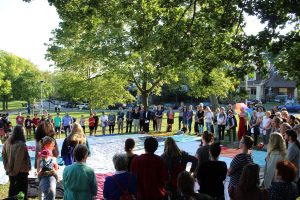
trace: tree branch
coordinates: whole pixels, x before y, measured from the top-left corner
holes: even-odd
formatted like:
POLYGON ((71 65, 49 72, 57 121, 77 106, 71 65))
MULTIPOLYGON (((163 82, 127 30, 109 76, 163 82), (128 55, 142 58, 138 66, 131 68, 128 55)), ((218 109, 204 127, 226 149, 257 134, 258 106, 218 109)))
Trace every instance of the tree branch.
POLYGON ((152 92, 153 89, 159 84, 162 79, 160 76, 152 85, 148 90, 146 90, 147 93, 152 92))
POLYGON ((236 27, 235 36, 236 36, 240 27, 242 20, 242 16, 245 6, 246 0, 244 0, 242 6, 242 8, 239 15, 237 29, 236 27))
POLYGON ((141 86, 139 84, 137 80, 134 75, 133 70, 132 73, 133 81, 136 85, 136 86, 141 93, 143 90, 141 86))
POLYGON ((193 13, 193 14, 191 22, 189 26, 188 31, 190 31, 190 30, 193 25, 195 19, 196 13, 196 11, 197 7, 196 9, 197 4, 197 0, 194 0, 194 4, 193 8, 194 6, 193 13))
POLYGON ((180 23, 182 19, 185 15, 188 10, 190 9, 193 4, 193 1, 191 0, 190 4, 189 5, 182 14, 179 19, 175 27, 176 29, 180 23))

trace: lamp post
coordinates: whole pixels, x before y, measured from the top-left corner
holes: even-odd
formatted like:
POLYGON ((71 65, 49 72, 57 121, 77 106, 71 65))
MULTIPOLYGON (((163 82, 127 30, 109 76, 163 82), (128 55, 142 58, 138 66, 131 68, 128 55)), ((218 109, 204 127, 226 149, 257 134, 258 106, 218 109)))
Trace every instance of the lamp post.
POLYGON ((43 87, 42 89, 43 84, 45 81, 44 80, 40 80, 40 84, 41 88, 40 87, 41 91, 41 106, 40 113, 42 116, 43 112, 43 97, 42 99, 43 95, 42 97, 42 91, 43 87))

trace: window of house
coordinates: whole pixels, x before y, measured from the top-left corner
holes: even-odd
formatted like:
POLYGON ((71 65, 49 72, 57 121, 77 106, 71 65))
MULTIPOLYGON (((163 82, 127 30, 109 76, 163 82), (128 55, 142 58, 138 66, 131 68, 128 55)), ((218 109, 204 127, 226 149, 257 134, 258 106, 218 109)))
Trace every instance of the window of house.
POLYGON ((256 88, 251 88, 250 91, 251 96, 252 95, 256 95, 256 88))
POLYGON ((279 95, 286 95, 288 91, 288 89, 286 88, 279 88, 279 95))

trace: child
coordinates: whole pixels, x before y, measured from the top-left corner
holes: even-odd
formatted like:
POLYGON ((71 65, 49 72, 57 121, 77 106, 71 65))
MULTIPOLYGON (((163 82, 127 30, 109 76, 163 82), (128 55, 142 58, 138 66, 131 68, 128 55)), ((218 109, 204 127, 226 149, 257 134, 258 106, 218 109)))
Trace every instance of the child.
POLYGON ((32 123, 32 119, 31 121, 30 116, 27 116, 26 120, 25 121, 26 135, 28 139, 29 135, 31 135, 32 123))
POLYGON ((55 146, 55 140, 49 136, 45 136, 42 140, 42 144, 43 150, 37 155, 39 156, 38 161, 38 166, 37 168, 39 180, 39 192, 40 198, 45 199, 55 199, 56 189, 56 183, 58 179, 57 172, 58 168, 58 164, 56 162, 56 158, 52 157, 52 152, 55 146))

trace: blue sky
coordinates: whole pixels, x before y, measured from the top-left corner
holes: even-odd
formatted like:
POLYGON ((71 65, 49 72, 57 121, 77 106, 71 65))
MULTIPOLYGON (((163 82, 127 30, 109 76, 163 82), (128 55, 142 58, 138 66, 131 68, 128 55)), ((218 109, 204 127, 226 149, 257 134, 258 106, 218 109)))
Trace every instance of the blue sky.
MULTIPOLYGON (((58 27, 59 22, 59 18, 57 13, 55 7, 49 5, 47 0, 34 0, 30 3, 26 3, 21 0, 0 0, 0 49, 7 51, 29 60, 38 66, 42 70, 48 70, 52 71, 54 67, 48 67, 51 63, 46 61, 44 58, 46 51, 46 46, 43 44, 48 42, 51 35, 52 30, 58 27)), ((247 34, 255 34, 265 26, 261 25, 256 17, 247 17, 247 25, 245 30, 247 34)))

